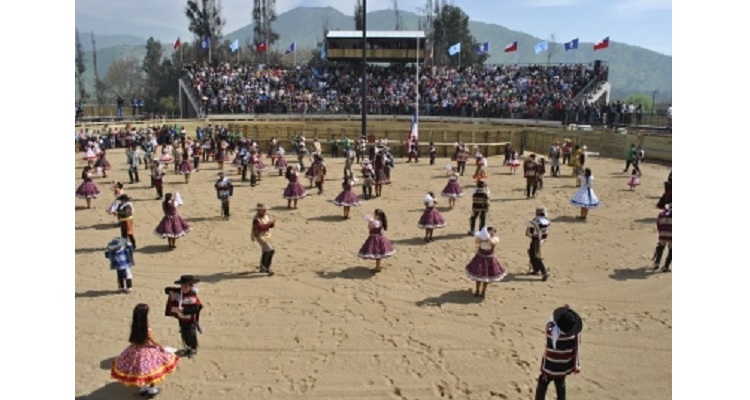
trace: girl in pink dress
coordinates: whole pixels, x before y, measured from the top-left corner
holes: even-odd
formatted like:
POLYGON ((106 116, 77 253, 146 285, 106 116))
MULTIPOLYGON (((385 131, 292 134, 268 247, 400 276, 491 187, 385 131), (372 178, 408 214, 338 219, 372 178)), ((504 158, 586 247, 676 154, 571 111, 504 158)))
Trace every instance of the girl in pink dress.
POLYGON ((100 192, 99 190, 93 181, 92 172, 92 167, 88 166, 83 168, 82 175, 83 183, 78 187, 76 191, 76 195, 78 198, 82 198, 86 200, 87 209, 91 209, 91 199, 99 196, 100 192))
POLYGON ((127 386, 133 386, 140 387, 139 395, 150 398, 155 397, 161 390, 154 385, 163 380, 176 369, 180 359, 176 355, 165 350, 153 337, 148 322, 148 305, 141 303, 134 307, 129 340, 130 344, 113 362, 110 373, 111 377, 127 386))
POLYGON ((368 223, 368 229, 369 233, 368 237, 361 247, 358 253, 358 258, 369 259, 374 259, 376 263, 375 267, 371 272, 377 273, 382 271, 381 264, 381 260, 396 253, 391 243, 383 233, 388 228, 387 219, 385 214, 381 209, 376 209, 373 214, 365 215, 365 219, 368 223))

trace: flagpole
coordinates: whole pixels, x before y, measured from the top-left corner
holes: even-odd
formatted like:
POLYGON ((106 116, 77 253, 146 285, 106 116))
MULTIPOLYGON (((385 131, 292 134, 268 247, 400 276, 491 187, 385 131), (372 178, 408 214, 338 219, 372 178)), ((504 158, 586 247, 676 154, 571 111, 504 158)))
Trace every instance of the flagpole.
POLYGON ((293 65, 296 66, 296 41, 293 41, 294 46, 295 44, 293 51, 293 65))
POLYGON ((418 119, 419 103, 419 38, 417 38, 416 43, 416 83, 415 106, 415 114, 418 119))

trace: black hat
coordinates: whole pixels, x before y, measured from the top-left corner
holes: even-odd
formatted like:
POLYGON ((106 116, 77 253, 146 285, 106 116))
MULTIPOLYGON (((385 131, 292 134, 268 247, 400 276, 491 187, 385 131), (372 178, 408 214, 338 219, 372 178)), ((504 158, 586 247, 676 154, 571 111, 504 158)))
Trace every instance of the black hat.
POLYGON ((118 197, 119 202, 120 201, 122 201, 126 202, 131 200, 131 199, 127 194, 123 194, 118 197))
POLYGON ((182 275, 179 280, 178 280, 173 283, 178 284, 188 284, 192 285, 196 283, 200 282, 200 280, 193 277, 195 276, 192 275, 182 275))
POLYGON ((568 307, 559 307, 553 313, 553 319, 561 331, 568 335, 574 335, 580 333, 582 329, 582 319, 576 312, 568 307))

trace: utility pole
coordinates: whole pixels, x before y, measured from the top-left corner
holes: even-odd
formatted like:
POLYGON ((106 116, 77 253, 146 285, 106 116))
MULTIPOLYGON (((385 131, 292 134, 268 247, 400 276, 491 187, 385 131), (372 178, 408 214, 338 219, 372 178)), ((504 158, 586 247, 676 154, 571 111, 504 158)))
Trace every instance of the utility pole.
POLYGON ((367 5, 367 1, 363 0, 362 15, 362 58, 362 74, 361 81, 362 79, 361 110, 361 127, 362 137, 367 135, 366 129, 367 123, 367 92, 368 88, 367 81, 367 59, 366 55, 367 49, 367 36, 366 32, 367 28, 367 19, 366 15, 367 5))

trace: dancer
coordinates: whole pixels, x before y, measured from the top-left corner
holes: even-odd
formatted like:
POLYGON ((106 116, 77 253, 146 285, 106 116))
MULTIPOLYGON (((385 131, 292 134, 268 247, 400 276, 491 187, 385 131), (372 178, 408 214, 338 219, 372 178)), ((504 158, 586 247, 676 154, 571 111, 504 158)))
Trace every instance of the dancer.
POLYGON ((468 158, 469 151, 466 146, 463 142, 459 142, 457 149, 456 157, 457 165, 457 169, 462 177, 464 175, 466 163, 468 158))
POLYGON ((307 194, 305 188, 298 182, 299 172, 296 166, 290 165, 287 168, 285 176, 289 183, 288 184, 283 193, 283 198, 287 199, 288 203, 287 209, 297 209, 297 204, 298 200, 304 198, 307 194))
POLYGON ((228 149, 229 145, 225 140, 221 140, 221 141, 217 147, 215 158, 215 162, 217 162, 219 170, 223 170, 224 164, 229 161, 228 149))
POLYGON ((658 241, 653 258, 653 270, 658 270, 665 247, 669 246, 669 250, 662 272, 670 272, 670 268, 672 256, 672 204, 665 204, 665 210, 658 215, 657 221, 658 241))
POLYGON ((517 152, 513 149, 511 148, 510 150, 508 163, 506 164, 509 166, 510 172, 513 176, 515 174, 518 168, 521 164, 519 160, 517 158, 517 152))
POLYGON ((130 269, 135 265, 133 252, 135 248, 123 237, 115 237, 108 243, 104 253, 105 257, 110 261, 110 269, 117 271, 117 281, 118 289, 123 293, 131 293, 133 285, 133 276, 130 269))
POLYGON ((628 187, 629 185, 631 191, 634 191, 636 186, 640 185, 640 178, 635 168, 633 170, 630 177, 628 181, 628 187))
POLYGON ((119 202, 116 211, 118 218, 118 224, 120 228, 120 236, 123 238, 129 239, 134 251, 136 248, 136 241, 134 235, 133 207, 132 204, 131 199, 127 194, 123 194, 118 198, 119 202))
POLYGON ((274 165, 277 170, 278 170, 278 174, 279 176, 283 176, 286 169, 288 165, 286 160, 284 156, 285 156, 285 151, 283 147, 279 146, 278 145, 278 150, 276 150, 276 159, 274 165))
POLYGON ((528 252, 531 269, 528 275, 536 275, 541 272, 542 276, 542 281, 546 281, 550 276, 543 262, 541 246, 548 237, 550 222, 548 218, 546 208, 542 206, 536 209, 534 218, 527 223, 526 236, 531 239, 528 252))
POLYGON ((162 199, 163 193, 163 177, 165 174, 162 164, 155 160, 153 160, 151 168, 151 175, 152 185, 155 189, 157 193, 157 198, 158 200, 162 199))
POLYGON ((475 242, 478 246, 477 252, 465 269, 467 276, 476 283, 474 296, 484 299, 486 295, 486 290, 489 282, 499 282, 505 277, 506 272, 494 254, 495 249, 499 242, 499 238, 495 234, 495 229, 492 227, 485 227, 475 234, 475 242))
POLYGON ((438 228, 443 228, 447 225, 446 222, 436 207, 438 202, 435 199, 433 192, 428 192, 425 197, 424 201, 425 209, 418 222, 418 227, 421 229, 425 229, 425 236, 424 238, 425 242, 432 242, 434 229, 438 228))
POLYGON ((82 176, 83 182, 79 186, 76 191, 76 196, 86 200, 86 208, 89 209, 91 208, 91 199, 95 199, 99 196, 100 192, 93 180, 91 171, 93 167, 85 166, 82 171, 81 178, 82 176))
POLYGON ((477 217, 480 220, 479 225, 480 230, 485 227, 486 219, 486 215, 489 208, 489 196, 490 192, 484 181, 477 181, 477 186, 472 195, 472 213, 470 219, 470 229, 468 233, 470 235, 474 235, 477 217))
POLYGON ((579 145, 575 145, 575 148, 571 159, 569 164, 573 169, 573 174, 576 178, 576 188, 581 187, 581 181, 580 177, 583 172, 583 167, 585 163, 585 152, 586 146, 580 147, 579 145))
POLYGON ((124 185, 120 182, 112 182, 111 190, 114 192, 115 199, 108 210, 109 214, 110 214, 116 217, 118 216, 117 210, 120 204, 120 200, 119 199, 121 195, 125 194, 124 185))
POLYGON ((166 287, 163 292, 168 296, 165 311, 166 316, 175 317, 178 321, 182 341, 185 348, 183 351, 184 356, 191 358, 197 354, 198 342, 197 333, 202 331, 199 324, 200 313, 203 307, 202 303, 197 294, 199 290, 194 286, 201 281, 192 275, 183 275, 173 284, 179 284, 181 287, 166 287))
POLYGON ((461 186, 458 182, 458 178, 459 174, 457 168, 449 165, 447 166, 449 167, 448 174, 449 178, 447 183, 445 187, 441 192, 441 196, 448 198, 448 202, 450 209, 454 208, 456 199, 464 196, 463 190, 461 186))
POLYGON ((130 181, 130 185, 136 182, 140 182, 138 169, 141 163, 141 159, 138 148, 134 143, 130 148, 126 155, 128 166, 128 173, 130 181))
POLYGON ((554 178, 560 175, 560 166, 561 150, 559 141, 554 141, 549 151, 548 155, 551 161, 551 173, 554 178))
POLYGON ((165 166, 166 166, 171 162, 173 161, 173 157, 172 152, 173 154, 172 146, 166 143, 162 145, 161 151, 161 155, 159 161, 159 162, 165 166))
POLYGON ((230 199, 233 195, 233 185, 230 179, 226 177, 224 171, 220 171, 218 174, 219 178, 217 180, 214 185, 217 194, 217 198, 221 201, 221 206, 222 210, 221 215, 224 220, 228 220, 230 216, 230 199))
POLYGON ((111 169, 111 165, 106 158, 106 154, 104 150, 101 150, 97 156, 97 159, 95 163, 95 167, 97 171, 97 174, 102 176, 103 178, 107 178, 107 171, 111 169))
POLYGON ((375 268, 370 272, 377 273, 382 271, 381 260, 395 254, 395 250, 390 242, 383 232, 386 231, 388 226, 386 214, 381 209, 377 209, 371 214, 367 214, 364 218, 368 225, 369 234, 368 237, 361 247, 358 253, 358 258, 369 259, 374 259, 376 263, 375 268))
POLYGON ((563 156, 562 163, 566 165, 571 161, 571 157, 573 152, 573 144, 570 138, 565 138, 564 141, 561 151, 563 156))
POLYGON ((355 183, 354 177, 345 173, 343 178, 342 185, 343 190, 333 201, 334 205, 343 207, 343 219, 350 219, 350 208, 353 206, 358 206, 362 204, 358 197, 353 191, 352 189, 355 183))
POLYGON ((192 172, 194 172, 194 163, 190 159, 187 148, 182 151, 182 160, 179 167, 179 173, 184 175, 185 184, 188 184, 192 172))
POLYGON ((578 176, 580 181, 581 181, 582 185, 576 192, 570 202, 573 205, 580 208, 580 216, 575 217, 577 218, 586 221, 589 209, 599 208, 600 202, 592 187, 594 179, 590 168, 585 168, 583 175, 578 176))
POLYGON ((323 188, 325 181, 325 177, 327 169, 322 156, 320 155, 316 155, 317 161, 313 164, 311 168, 314 172, 314 176, 315 186, 318 190, 318 195, 322 195, 324 190, 323 188))
POLYGON ((179 362, 179 357, 165 350, 154 338, 148 322, 149 305, 140 303, 134 306, 129 339, 130 345, 116 358, 111 367, 110 376, 125 385, 140 387, 139 395, 153 399, 161 390, 154 385, 163 380, 176 369, 179 362))
POLYGON ((538 169, 538 165, 536 161, 536 155, 532 153, 523 163, 523 168, 524 176, 526 180, 526 198, 529 199, 536 196, 537 185, 538 169))
POLYGON ((665 209, 666 205, 672 203, 672 174, 671 170, 667 180, 664 183, 664 192, 657 203, 656 208, 665 209))
POLYGON ((373 187, 375 183, 374 173, 374 169, 372 167, 368 158, 363 158, 362 171, 363 180, 362 185, 362 193, 365 200, 368 200, 372 198, 373 187))
POLYGON ((429 165, 434 165, 435 163, 436 152, 436 148, 433 141, 429 142, 428 150, 430 161, 429 165))
POLYGON ((89 141, 86 146, 85 154, 84 155, 83 160, 87 162, 87 166, 91 168, 98 157, 97 152, 96 153, 94 142, 90 141, 89 141))
POLYGON ((579 351, 580 343, 580 334, 583 326, 581 317, 567 305, 554 310, 551 320, 547 324, 545 330, 546 343, 544 355, 542 359, 535 396, 535 400, 544 400, 550 381, 554 382, 558 400, 566 400, 566 390, 565 379, 567 375, 580 373, 579 351))
POLYGON ((260 264, 259 268, 260 272, 267 273, 269 277, 275 275, 271 268, 273 257, 275 253, 275 249, 269 240, 271 236, 270 230, 275 227, 276 219, 268 217, 266 208, 264 204, 258 203, 256 207, 256 214, 253 219, 252 232, 252 240, 258 242, 261 247, 262 252, 260 264))
POLYGON ((203 148, 198 140, 196 140, 192 145, 193 167, 193 172, 198 172, 201 159, 203 152, 203 148))
POLYGON ((537 174, 536 189, 538 190, 542 190, 543 188, 543 182, 544 176, 546 173, 546 163, 545 158, 541 157, 537 166, 537 174))
POLYGON ((488 167, 488 162, 486 158, 483 158, 477 161, 476 162, 476 168, 475 172, 473 176, 473 179, 478 181, 481 180, 487 179, 489 176, 487 172, 486 171, 486 167, 488 167))
POLYGON ((176 248, 176 240, 180 237, 184 236, 192 230, 188 223, 178 214, 177 209, 182 203, 179 193, 173 194, 167 193, 162 204, 162 208, 164 216, 154 231, 154 235, 167 239, 169 248, 172 250, 176 248))
POLYGON ((380 197, 382 194, 382 189, 383 185, 390 183, 386 175, 385 168, 385 157, 383 151, 379 151, 375 156, 374 163, 374 187, 375 197, 380 197))

